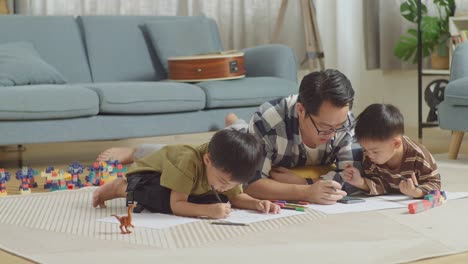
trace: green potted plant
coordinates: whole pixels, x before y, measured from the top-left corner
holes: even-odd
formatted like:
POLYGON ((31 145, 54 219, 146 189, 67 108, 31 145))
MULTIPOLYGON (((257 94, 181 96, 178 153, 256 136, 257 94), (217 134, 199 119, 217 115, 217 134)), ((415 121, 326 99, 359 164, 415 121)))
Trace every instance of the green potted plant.
MULTIPOLYGON (((421 3, 421 14, 422 50, 423 58, 433 54, 432 68, 448 68, 448 51, 447 44, 450 37, 448 22, 448 18, 454 15, 456 5, 455 4, 455 0, 432 0, 437 10, 437 16, 432 16, 428 15, 426 4, 421 3), (434 60, 437 55, 440 57, 445 57, 446 61, 445 65, 439 65, 434 60)), ((418 42, 417 29, 409 29, 406 35, 401 36, 394 50, 394 55, 404 61, 412 61, 412 63, 417 63, 417 46, 418 42)), ((418 14, 418 0, 407 0, 400 5, 401 15, 407 20, 416 24, 417 24, 418 14)))

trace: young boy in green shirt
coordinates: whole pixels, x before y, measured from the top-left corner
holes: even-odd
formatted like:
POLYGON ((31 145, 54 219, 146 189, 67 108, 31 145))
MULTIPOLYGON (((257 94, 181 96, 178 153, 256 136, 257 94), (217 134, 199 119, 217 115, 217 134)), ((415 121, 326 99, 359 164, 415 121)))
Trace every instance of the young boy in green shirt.
POLYGON ((93 207, 105 207, 105 201, 116 198, 129 198, 137 202, 139 206, 155 212, 191 217, 206 216, 212 218, 226 218, 231 210, 230 202, 234 207, 255 210, 265 213, 278 213, 280 210, 279 206, 268 201, 255 199, 244 193, 242 189, 242 184, 248 181, 255 173, 258 168, 262 155, 262 148, 256 137, 248 133, 225 129, 216 133, 208 143, 197 146, 181 145, 166 146, 158 151, 135 162, 129 170, 125 179, 117 179, 98 188, 93 195, 93 207), (219 199, 217 192, 220 192, 219 199))

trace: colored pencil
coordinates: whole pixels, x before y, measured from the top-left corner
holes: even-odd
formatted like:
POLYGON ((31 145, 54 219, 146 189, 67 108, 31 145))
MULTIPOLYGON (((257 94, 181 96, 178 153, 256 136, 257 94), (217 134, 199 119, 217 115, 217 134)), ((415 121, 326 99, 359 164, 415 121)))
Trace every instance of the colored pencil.
POLYGON ((299 208, 285 207, 281 207, 282 211, 283 209, 286 210, 293 210, 298 211, 305 212, 305 208, 299 208))
POLYGON ((287 205, 284 206, 280 208, 287 208, 300 209, 304 209, 307 207, 302 207, 287 205))
POLYGON ((248 224, 243 223, 227 222, 211 222, 212 225, 223 225, 238 226, 248 226, 248 224))
POLYGON ((289 201, 281 200, 270 200, 271 202, 276 203, 286 203, 289 201))
POLYGON ((286 206, 296 207, 301 208, 305 208, 308 206, 303 205, 288 203, 284 204, 286 206))
POLYGON ((215 195, 217 199, 220 203, 224 203, 223 202, 220 197, 216 190, 215 190, 214 186, 211 185, 211 188, 215 195))
POLYGON ((309 203, 305 201, 286 201, 286 203, 293 204, 304 205, 308 205, 309 203))

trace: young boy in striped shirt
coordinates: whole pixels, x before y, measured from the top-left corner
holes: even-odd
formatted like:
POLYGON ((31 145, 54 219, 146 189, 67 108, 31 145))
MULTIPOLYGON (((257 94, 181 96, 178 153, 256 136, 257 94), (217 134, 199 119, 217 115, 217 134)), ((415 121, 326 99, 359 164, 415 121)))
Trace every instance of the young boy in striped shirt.
POLYGON ((347 166, 344 171, 344 180, 350 184, 356 186, 368 195, 378 195, 394 193, 401 193, 416 198, 421 198, 432 190, 440 190, 441 186, 440 176, 434 158, 426 148, 404 135, 404 120, 402 114, 395 106, 387 104, 372 104, 361 113, 357 119, 355 130, 356 139, 364 150, 362 169, 363 174, 356 168, 351 165, 347 166))

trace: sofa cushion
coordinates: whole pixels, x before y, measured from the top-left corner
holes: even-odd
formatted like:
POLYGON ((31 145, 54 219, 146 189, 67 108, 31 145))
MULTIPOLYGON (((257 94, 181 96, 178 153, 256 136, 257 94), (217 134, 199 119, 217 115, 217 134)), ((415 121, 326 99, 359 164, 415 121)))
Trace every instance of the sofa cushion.
MULTIPOLYGON (((96 115, 98 112, 98 106, 99 100, 97 94, 93 91, 83 87, 68 85, 26 85, 24 86, 18 86, 2 87, 0 90, 0 120, 29 120, 52 119, 60 119, 80 117, 96 115)), ((57 129, 61 129, 58 125, 57 129)))
POLYGON ((50 16, 6 15, 0 17, 0 30, 1 34, 0 43, 6 43, 24 41, 32 43, 42 58, 49 64, 57 69, 64 76, 68 83, 85 82, 91 81, 91 76, 83 42, 79 28, 73 16, 50 16))
POLYGON ((42 59, 32 44, 27 42, 11 42, 13 43, 0 44, 0 86, 28 85, 29 84, 61 84, 65 83, 64 77, 53 67, 42 59))
POLYGON ((460 78, 449 82, 449 83, 445 91, 444 99, 448 104, 453 105, 464 106, 468 106, 468 77, 463 77, 465 78, 460 78))
MULTIPOLYGON (((156 55, 153 47, 146 32, 144 24, 150 21, 187 19, 187 17, 175 16, 104 16, 79 16, 77 19, 83 30, 83 34, 88 53, 89 63, 91 69, 94 82, 142 81, 155 81, 167 78, 167 74, 156 55)), ((216 38, 217 45, 222 46, 216 24, 213 19, 208 19, 209 21, 212 36, 216 38)), ((192 43, 185 43, 189 46, 192 43)))
POLYGON ((163 66, 167 72, 168 66, 168 58, 178 56, 187 56, 212 52, 218 52, 222 50, 222 48, 217 42, 215 37, 212 33, 210 28, 209 19, 202 17, 186 17, 188 18, 173 20, 163 20, 147 22, 145 25, 153 46, 163 66))
POLYGON ((297 92, 297 85, 295 82, 283 79, 272 77, 248 77, 243 79, 220 81, 211 81, 196 83, 196 85, 201 87, 205 91, 207 99, 206 108, 213 108, 238 107, 247 106, 252 106, 259 105, 267 101, 277 98, 286 96, 297 92))
POLYGON ((456 80, 460 78, 468 77, 468 41, 464 41, 456 46, 455 50, 453 51, 451 64, 450 67, 450 81, 456 80))
POLYGON ((109 114, 147 114, 190 111, 194 111, 203 109, 205 105, 205 95, 199 87, 190 84, 167 82, 121 82, 117 83, 104 83, 82 84, 94 90, 98 93, 100 100, 100 113, 109 114))

